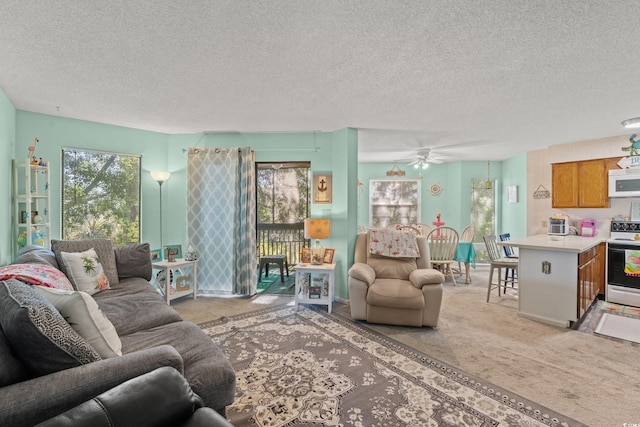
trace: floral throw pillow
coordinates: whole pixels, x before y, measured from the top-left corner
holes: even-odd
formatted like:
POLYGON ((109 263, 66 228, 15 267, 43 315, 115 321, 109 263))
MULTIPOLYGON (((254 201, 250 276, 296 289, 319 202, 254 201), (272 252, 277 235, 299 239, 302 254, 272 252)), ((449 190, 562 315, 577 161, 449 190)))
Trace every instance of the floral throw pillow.
POLYGON ((59 270, 51 266, 42 264, 12 264, 6 266, 0 267, 0 280, 7 280, 13 278, 25 283, 66 290, 73 290, 73 286, 67 277, 59 270))
POLYGON ((105 274, 103 266, 99 261, 95 250, 92 248, 82 252, 61 252, 61 256, 71 282, 78 291, 83 291, 91 295, 103 290, 109 288, 109 282, 105 274))

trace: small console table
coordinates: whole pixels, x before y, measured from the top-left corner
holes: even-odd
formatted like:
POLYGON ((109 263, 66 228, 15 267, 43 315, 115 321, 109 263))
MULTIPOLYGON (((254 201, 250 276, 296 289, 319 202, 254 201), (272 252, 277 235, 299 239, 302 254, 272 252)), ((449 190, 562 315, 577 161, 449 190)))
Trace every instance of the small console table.
POLYGON ((152 263, 152 267, 154 271, 153 278, 159 291, 165 296, 167 305, 171 300, 185 296, 192 295, 196 300, 197 292, 197 264, 198 260, 188 261, 182 258, 178 258, 175 262, 164 261, 152 263))
POLYGON ((331 313, 334 289, 334 280, 335 264, 327 264, 315 265, 307 263, 300 263, 295 266, 295 307, 297 311, 299 303, 327 305, 328 309, 328 313, 331 313))

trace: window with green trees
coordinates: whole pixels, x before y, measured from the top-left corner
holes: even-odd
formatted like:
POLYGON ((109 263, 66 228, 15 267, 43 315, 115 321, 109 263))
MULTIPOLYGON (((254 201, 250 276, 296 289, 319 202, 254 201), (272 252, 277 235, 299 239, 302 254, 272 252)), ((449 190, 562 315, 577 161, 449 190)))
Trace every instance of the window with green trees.
POLYGON ((65 148, 62 153, 62 238, 74 240, 98 238, 110 239, 114 246, 140 242, 140 156, 102 152, 79 149, 65 148))

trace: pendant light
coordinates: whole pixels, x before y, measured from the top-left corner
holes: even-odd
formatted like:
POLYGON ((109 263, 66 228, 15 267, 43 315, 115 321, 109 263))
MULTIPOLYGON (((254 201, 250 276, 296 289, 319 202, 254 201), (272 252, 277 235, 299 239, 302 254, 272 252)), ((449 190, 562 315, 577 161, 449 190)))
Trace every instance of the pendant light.
POLYGON ((487 179, 485 183, 485 189, 489 190, 493 188, 493 183, 490 176, 490 161, 488 161, 488 174, 487 179))

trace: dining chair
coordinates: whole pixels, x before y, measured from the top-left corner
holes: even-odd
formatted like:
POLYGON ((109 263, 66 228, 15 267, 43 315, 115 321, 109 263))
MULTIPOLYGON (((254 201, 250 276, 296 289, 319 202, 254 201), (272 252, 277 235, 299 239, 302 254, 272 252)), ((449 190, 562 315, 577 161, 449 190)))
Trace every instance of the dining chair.
MULTIPOLYGON (((498 296, 501 296, 501 287, 503 283, 501 275, 501 268, 512 269, 517 273, 518 265, 518 258, 508 258, 499 256, 501 253, 498 247, 495 235, 490 236, 482 236, 490 259, 490 270, 487 294, 487 302, 489 302, 491 289, 498 288, 498 296), (496 286, 493 282, 493 277, 494 269, 498 269, 498 282, 496 286)), ((511 282, 512 288, 517 289, 516 282, 516 275, 511 282)), ((505 278, 504 282, 505 292, 506 292, 507 281, 505 278)))
MULTIPOLYGON (((503 248, 506 258, 513 258, 518 259, 518 255, 515 251, 513 247, 504 245, 503 248)), ((509 280, 508 279, 509 275, 511 275, 512 283, 515 279, 515 270, 509 269, 505 269, 505 281, 509 280)), ((510 233, 499 234, 500 241, 510 241, 510 233)))
POLYGON ((450 227, 443 226, 434 229, 427 235, 433 268, 439 269, 445 276, 450 276, 455 287, 457 284, 451 266, 454 262, 454 258, 458 244, 459 236, 456 230, 450 227))
MULTIPOLYGON (((475 231, 472 225, 467 225, 463 230, 461 234, 460 235, 460 239, 458 240, 465 242, 473 242, 473 240, 475 236, 475 231)), ((462 262, 458 261, 458 271, 459 275, 462 275, 462 270, 461 263, 462 262)))
POLYGON ((418 228, 423 236, 427 236, 433 229, 434 228, 429 225, 424 223, 415 223, 414 226, 418 228))

